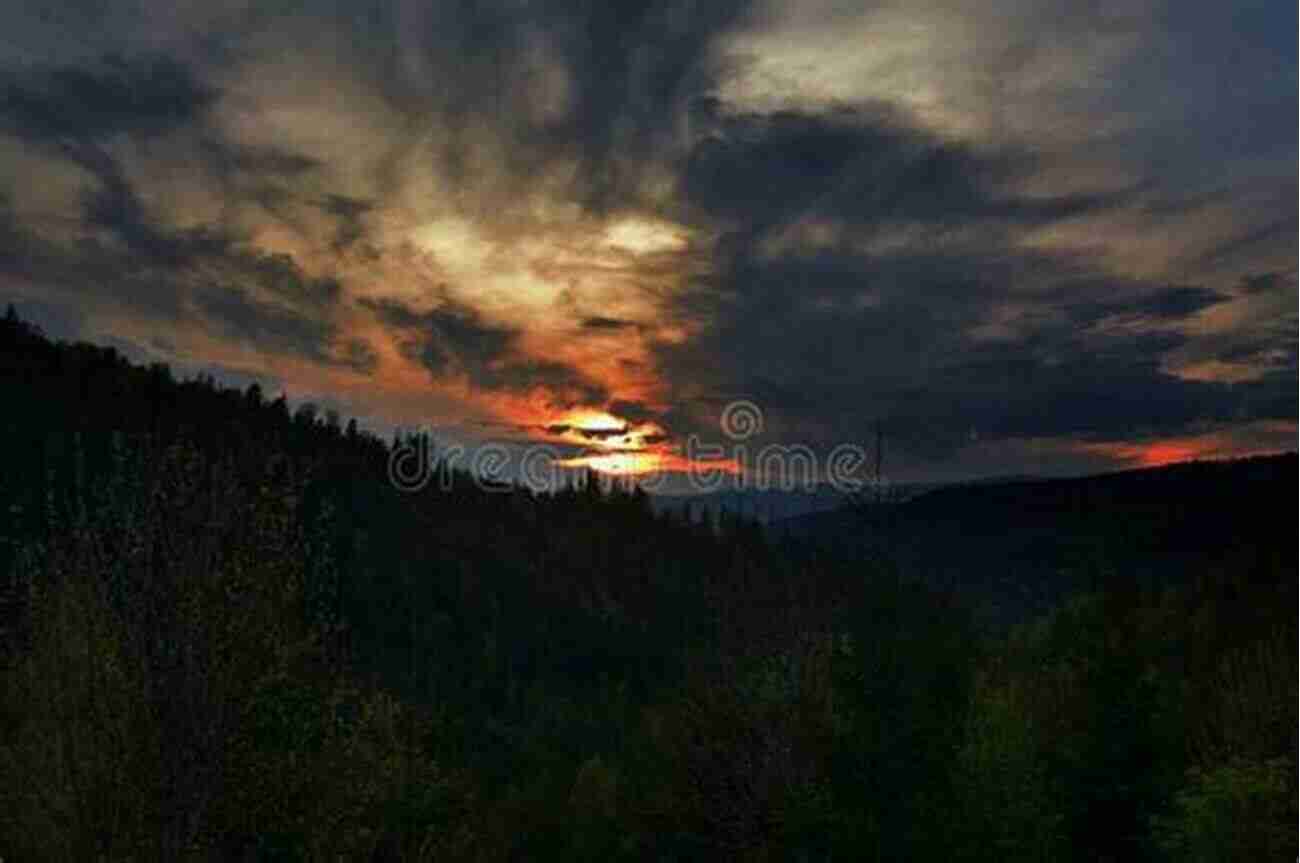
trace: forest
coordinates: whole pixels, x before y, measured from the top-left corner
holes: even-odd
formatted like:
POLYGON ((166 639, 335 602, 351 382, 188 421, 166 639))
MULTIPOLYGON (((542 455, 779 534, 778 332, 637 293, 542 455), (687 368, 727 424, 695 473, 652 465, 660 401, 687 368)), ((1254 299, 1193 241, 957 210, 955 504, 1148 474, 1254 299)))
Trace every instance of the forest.
MULTIPOLYGON (((922 575, 900 544, 826 541, 828 523, 842 536, 861 534, 877 515, 846 508, 818 530, 783 534, 742 518, 654 508, 646 494, 595 476, 553 492, 487 487, 465 473, 410 494, 388 482, 390 442, 316 407, 202 378, 179 380, 165 365, 136 366, 112 348, 53 341, 9 310, 0 338, 0 860, 19 861, 1275 861, 1297 859, 1297 575, 1293 504, 1239 499, 1225 467, 1188 502, 1186 482, 1122 518, 1092 519, 1090 537, 1029 600, 987 615, 985 587, 922 575), (1196 534, 1216 551, 1172 557, 1140 536, 1196 534)), ((926 503, 890 530, 943 523, 950 554, 980 555, 983 572, 1014 575, 996 542, 962 543, 962 512, 984 511, 986 538, 1017 525, 988 526, 988 493, 970 491, 975 503, 926 503)), ((1293 490, 1293 455, 1237 464, 1293 490)), ((1011 512, 1041 533, 1067 518, 1041 501, 1011 512)))

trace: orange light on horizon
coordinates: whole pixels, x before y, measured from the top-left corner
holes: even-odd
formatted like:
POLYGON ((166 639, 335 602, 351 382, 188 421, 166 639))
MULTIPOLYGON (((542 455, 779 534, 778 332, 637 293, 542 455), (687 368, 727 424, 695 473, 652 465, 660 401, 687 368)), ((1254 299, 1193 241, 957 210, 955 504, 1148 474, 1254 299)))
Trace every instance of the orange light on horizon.
POLYGON ((1184 462, 1215 455, 1219 452, 1218 447, 1208 447, 1198 441, 1166 441, 1150 444, 1139 448, 1135 461, 1143 467, 1155 467, 1184 462))
POLYGON ((1083 443, 1078 445, 1078 449, 1121 463, 1127 467, 1150 468, 1200 460, 1227 459, 1269 454, 1280 451, 1277 447, 1241 445, 1226 434, 1212 432, 1206 434, 1140 442, 1083 443))
POLYGON ((575 457, 555 462, 559 467, 574 468, 586 467, 603 474, 622 476, 644 475, 658 470, 658 453, 620 452, 575 457))
POLYGON ((1085 451, 1121 463, 1129 467, 1150 468, 1224 455, 1217 441, 1192 438, 1146 442, 1085 443, 1080 447, 1085 451))
POLYGON ((572 468, 589 468, 603 474, 618 476, 641 476, 654 473, 667 473, 698 474, 708 472, 719 472, 731 475, 739 474, 742 468, 734 459, 699 461, 692 461, 674 452, 645 451, 635 452, 600 453, 580 456, 555 462, 556 466, 572 468))

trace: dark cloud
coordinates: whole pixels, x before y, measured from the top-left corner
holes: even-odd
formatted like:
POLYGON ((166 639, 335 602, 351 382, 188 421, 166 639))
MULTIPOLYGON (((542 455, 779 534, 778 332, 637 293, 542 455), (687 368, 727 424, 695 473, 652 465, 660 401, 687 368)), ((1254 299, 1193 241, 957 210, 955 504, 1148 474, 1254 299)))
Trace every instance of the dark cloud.
POLYGON ((590 316, 581 321, 581 328, 585 330, 604 331, 617 331, 633 328, 637 325, 630 321, 602 316, 590 316))
POLYGON ((1245 276, 1239 283, 1234 316, 1239 323, 1235 327, 1217 330, 1202 337, 1184 351, 1181 359, 1188 362, 1205 361, 1226 363, 1249 368, 1271 380, 1274 374, 1290 375, 1294 384, 1297 366, 1297 286, 1295 274, 1271 272, 1245 276))
POLYGON ((67 139, 101 140, 118 133, 145 136, 159 135, 189 122, 213 102, 217 93, 198 79, 187 65, 167 56, 124 57, 111 55, 90 66, 38 67, 4 86, 0 109, 7 131, 30 140, 57 142, 67 139))
MULTIPOLYGON (((339 330, 353 282, 425 219, 464 218, 491 240, 527 236, 534 213, 575 212, 584 230, 613 215, 673 221, 690 240, 689 251, 644 257, 629 280, 663 282, 645 294, 663 319, 637 311, 635 321, 607 315, 578 288, 552 311, 581 335, 675 332, 673 341, 652 345, 652 360, 616 359, 621 368, 658 379, 665 409, 620 398, 565 361, 525 353, 521 331, 474 307, 471 292, 431 291, 418 308, 391 300, 360 301, 434 378, 462 376, 475 388, 520 394, 543 389, 556 405, 602 406, 630 426, 654 422, 677 438, 697 430, 716 440, 718 412, 733 398, 758 402, 771 440, 831 445, 886 428, 899 448, 938 459, 972 440, 1173 433, 1197 423, 1295 418, 1295 232, 1295 102, 1294 8, 1260 1, 1183 9, 1165 5, 1128 17, 1083 10, 1062 17, 1051 1, 964 22, 1015 31, 987 47, 947 46, 978 65, 971 78, 1005 70, 1007 97, 1035 89, 1026 78, 1078 48, 1080 80, 1062 88, 1048 80, 1043 106, 1108 129, 1047 128, 1055 120, 1017 117, 1034 95, 1007 106, 1008 131, 970 132, 959 122, 940 131, 899 103, 828 107, 811 95, 798 110, 766 111, 722 99, 743 71, 725 36, 784 12, 749 0, 643 0, 592 4, 539 0, 499 5, 433 0, 353 6, 287 3, 252 14, 204 18, 200 42, 138 18, 95 13, 105 44, 167 45, 171 55, 125 53, 0 70, 0 131, 40 158, 62 160, 89 178, 76 210, 59 214, 59 228, 0 207, 0 275, 64 308, 110 307, 160 328, 205 324, 225 340, 368 373, 378 367, 376 348, 339 330), (211 224, 169 221, 170 192, 139 171, 192 164, 203 194, 221 197, 211 224), (1135 255, 1113 232, 1134 219, 1153 233, 1132 243, 1172 261, 1159 277, 1117 275, 1135 255), (1214 233, 1168 255, 1174 226, 1195 221, 1214 233), (1141 46, 1099 74, 1091 67, 1117 40, 1141 46), (253 245, 265 225, 297 251, 296 258, 253 245), (1071 253, 1053 244, 1056 229, 1079 249, 1095 219, 1098 249, 1071 253), (314 110, 347 141, 317 141, 314 110), (1217 374, 1215 363, 1232 363, 1235 383, 1190 379, 1217 374)), ((980 120, 936 56, 937 105, 977 128, 980 120)))
POLYGON ((1190 316, 1204 309, 1230 299, 1228 295, 1212 289, 1196 286, 1176 286, 1163 289, 1155 293, 1136 299, 1127 306, 1127 310, 1133 313, 1159 319, 1178 319, 1190 316))
POLYGON ((690 98, 714 86, 712 56, 715 39, 751 5, 745 0, 717 0, 705 4, 689 0, 634 0, 630 2, 593 4, 583 13, 575 14, 571 3, 549 3, 543 28, 554 39, 578 88, 564 131, 570 147, 578 151, 586 171, 590 204, 599 209, 611 204, 624 183, 625 166, 643 164, 672 140, 680 114, 690 98))
POLYGON ((360 339, 349 339, 342 342, 338 356, 338 362, 356 371, 366 374, 372 374, 378 365, 378 358, 374 349, 367 341, 360 339))
POLYGON ((1057 289, 1056 298, 1064 315, 1080 326, 1096 325, 1111 319, 1127 320, 1148 324, 1166 324, 1182 321, 1209 307, 1230 300, 1230 295, 1202 286, 1171 286, 1155 287, 1137 280, 1127 280, 1114 277, 1093 276, 1064 281, 1057 289))
POLYGON ((589 428, 581 427, 574 429, 578 434, 590 440, 608 440, 614 438, 621 437, 627 434, 629 430, 629 426, 623 426, 604 428, 589 428))
POLYGON ((345 250, 363 238, 365 233, 362 219, 373 207, 373 203, 341 195, 328 195, 321 205, 323 210, 337 218, 339 224, 332 245, 335 251, 345 250))
POLYGON ((72 244, 58 243, 26 226, 6 207, 0 206, 0 274, 40 289, 54 302, 73 309, 78 318, 83 317, 87 307, 96 303, 112 303, 117 309, 153 320, 175 322, 182 316, 186 286, 176 281, 175 273, 149 271, 130 261, 119 248, 108 246, 95 237, 83 238, 72 244))
POLYGON ((201 140, 200 147, 218 173, 224 176, 239 174, 257 177, 269 176, 286 179, 294 179, 324 166, 319 160, 299 154, 271 148, 258 148, 243 146, 224 140, 209 137, 201 140))
POLYGON ((328 277, 313 278, 306 275, 289 255, 280 253, 266 254, 249 251, 228 254, 228 260, 249 278, 274 295, 297 306, 323 310, 336 305, 342 297, 342 286, 336 279, 328 277))
POLYGON ((1293 213, 1284 217, 1238 234, 1227 241, 1214 246, 1201 255, 1201 262, 1208 264, 1228 262, 1257 252, 1262 248, 1277 245, 1279 240, 1288 241, 1296 236, 1299 223, 1293 213))
POLYGON ((658 414, 647 406, 643 402, 627 400, 614 400, 609 403, 607 407, 610 413, 633 424, 639 425, 645 423, 658 421, 658 414))
POLYGON ((548 392, 558 405, 564 406, 601 404, 609 397, 604 388, 588 379, 578 370, 563 363, 525 356, 518 349, 519 330, 488 322, 473 308, 450 298, 444 289, 438 307, 419 313, 400 301, 389 299, 362 299, 361 305, 371 310, 381 321, 404 332, 399 337, 408 356, 423 364, 436 379, 464 373, 475 386, 488 390, 524 392, 539 388, 548 392))
MULTIPOLYGON (((111 136, 124 135, 140 141, 198 123, 219 93, 202 82, 188 64, 167 56, 122 57, 112 54, 89 66, 36 67, 6 85, 0 107, 4 129, 79 166, 95 178, 99 187, 84 194, 83 215, 85 226, 110 232, 142 267, 191 268, 198 260, 235 254, 233 235, 217 226, 175 228, 152 215, 106 143, 111 136)), ((206 134, 199 143, 204 165, 229 193, 239 191, 240 178, 252 184, 245 191, 266 204, 291 193, 272 190, 268 183, 290 181, 321 165, 316 159, 276 149, 247 147, 206 134)), ((243 266, 278 289, 296 280, 293 264, 254 252, 244 256, 243 266)), ((341 196, 329 196, 324 207, 341 219, 340 239, 354 240, 364 204, 341 196)), ((309 291, 337 292, 337 284, 316 283, 299 285, 309 291)))
POLYGON ((1139 427, 1171 434, 1195 422, 1228 420, 1249 400, 1253 418, 1295 418, 1296 392, 1270 378, 1237 385, 1181 378, 1166 369, 1164 359, 1188 343, 1176 325, 1231 296, 1205 285, 1164 285, 1116 277, 1079 258, 1027 251, 1016 242, 1023 230, 1121 205, 1137 192, 1027 198, 1013 189, 1037 167, 1033 154, 1013 150, 985 151, 920 130, 889 110, 727 115, 716 103, 702 103, 696 115, 711 128, 682 164, 682 193, 701 216, 730 226, 717 244, 712 277, 698 280, 674 304, 674 314, 703 326, 690 344, 657 346, 659 360, 676 389, 676 428, 709 431, 717 412, 686 406, 701 388, 742 394, 762 407, 770 437, 818 445, 867 440, 876 424, 889 429, 900 449, 927 458, 943 458, 969 442, 971 434, 993 439, 1085 436, 1117 439, 1139 427), (879 230, 910 226, 920 231, 875 253, 835 238, 816 247, 772 241, 801 218, 848 226, 858 242, 879 230))
POLYGON ((79 304, 91 301, 120 310, 131 310, 151 324, 179 325, 197 311, 198 319, 232 341, 272 353, 286 353, 368 374, 377 365, 373 349, 359 341, 339 343, 340 333, 331 318, 342 297, 342 286, 334 279, 308 276, 289 255, 264 253, 238 243, 234 237, 212 227, 174 228, 152 217, 114 160, 94 145, 67 144, 67 150, 99 179, 99 187, 85 195, 83 217, 85 226, 98 232, 69 247, 57 246, 18 223, 7 206, 0 221, 0 271, 25 279, 79 304))
POLYGON ((495 378, 492 367, 510 356, 518 334, 516 330, 484 322, 476 310, 452 300, 444 294, 440 306, 426 312, 416 312, 401 302, 389 299, 363 299, 360 303, 389 325, 417 332, 407 335, 406 349, 437 377, 457 371, 463 371, 476 379, 495 378))
POLYGON ((933 376, 926 390, 895 401, 886 421, 901 448, 924 450, 958 445, 972 429, 981 437, 993 439, 1084 436, 1102 439, 1120 439, 1140 428, 1168 434, 1198 420, 1226 420, 1232 416, 1240 400, 1229 384, 1181 380, 1161 370, 1158 356, 1167 345, 1156 345, 1147 350, 1131 344, 1104 352, 1088 350, 1083 344, 1064 352, 1064 361, 1047 362, 1016 344, 980 353, 933 376))
POLYGON ((408 329, 420 327, 425 319, 423 314, 414 310, 402 301, 388 298, 364 298, 359 301, 360 305, 370 310, 383 322, 394 327, 408 329))
POLYGON ((473 380, 485 389, 494 390, 505 390, 522 393, 541 388, 550 396, 553 407, 565 409, 577 406, 595 406, 603 403, 609 395, 605 387, 587 378, 580 370, 560 362, 522 358, 510 360, 488 370, 473 380))
MULTIPOLYGON (((1249 269, 1257 268, 1260 259, 1294 260, 1295 255, 1289 251, 1300 231, 1300 220, 1293 205, 1300 193, 1300 186, 1294 177, 1280 176, 1265 184, 1266 188, 1244 196, 1241 190, 1230 187, 1218 191, 1217 196, 1226 205, 1234 204, 1242 212, 1235 223, 1224 228, 1223 238, 1198 255, 1195 263, 1204 268, 1237 266, 1249 269)), ((1288 169, 1296 163, 1294 157, 1288 169)))
POLYGON ((101 149, 93 145, 67 145, 66 150, 73 161, 90 171, 99 180, 100 188, 84 195, 83 219, 88 227, 106 230, 120 240, 130 255, 142 265, 175 269, 190 266, 200 257, 228 254, 233 239, 220 230, 205 226, 183 229, 169 228, 151 217, 136 192, 116 162, 101 149))
POLYGON ((913 126, 889 108, 845 109, 824 113, 729 114, 710 101, 696 110, 702 124, 712 129, 692 149, 682 170, 684 198, 708 214, 761 227, 807 214, 844 221, 859 227, 914 222, 940 227, 979 220, 1034 224, 1077 215, 1121 201, 1123 196, 1077 195, 1029 199, 1004 191, 1013 180, 1028 176, 1035 163, 1030 153, 1018 152, 984 153, 969 145, 949 141, 913 126))
POLYGON ((4 130, 77 165, 95 178, 99 188, 84 195, 83 216, 86 227, 108 230, 133 255, 149 265, 176 268, 190 265, 197 256, 225 253, 231 238, 212 228, 170 229, 152 218, 119 163, 106 146, 112 135, 126 135, 140 140, 155 137, 195 121, 216 97, 216 92, 200 82, 188 66, 168 56, 119 57, 111 54, 92 66, 35 67, 5 85, 0 110, 4 130))
POLYGON ((1296 280, 1293 273, 1288 279, 1287 273, 1269 272, 1247 276, 1241 280, 1241 290, 1248 295, 1258 295, 1276 293, 1295 295, 1296 291, 1296 280))
POLYGON ((715 88, 719 71, 716 43, 752 5, 751 0, 629 0, 617 3, 574 4, 568 0, 541 0, 509 6, 439 2, 399 5, 395 22, 381 24, 361 49, 380 62, 381 86, 389 98, 413 113, 431 112, 455 131, 446 140, 441 155, 447 177, 467 178, 481 143, 482 119, 504 146, 502 168, 510 186, 486 192, 515 198, 557 163, 575 167, 567 193, 592 211, 603 211, 638 199, 643 172, 676 147, 680 123, 689 102, 715 88))
MULTIPOLYGON (((698 283, 683 307, 705 329, 687 345, 659 345, 657 355, 683 406, 702 386, 754 401, 763 410, 770 439, 820 446, 869 441, 877 424, 888 430, 896 448, 917 457, 942 460, 969 443, 972 433, 983 439, 1084 436, 1117 439, 1137 428, 1172 434, 1197 421, 1227 421, 1250 403, 1251 419, 1292 419, 1297 411, 1293 380, 1283 388, 1273 378, 1234 385, 1180 378, 1165 368, 1164 359, 1189 341, 1174 325, 1230 297, 1206 286, 1155 284, 1105 275, 1077 259, 1023 251, 999 234, 977 234, 975 243, 912 247, 876 254, 836 247, 763 254, 761 225, 738 228, 740 240, 719 244, 715 281, 698 283)), ((671 415, 676 430, 715 434, 718 409, 677 409, 671 415)))
POLYGON ((291 308, 258 298, 242 286, 211 284, 194 291, 194 303, 209 325, 235 344, 250 344, 264 350, 268 348, 297 355, 322 364, 342 366, 364 373, 371 371, 375 363, 374 353, 364 343, 348 340, 336 354, 334 346, 339 334, 336 326, 322 319, 300 313, 291 308))
MULTIPOLYGON (((341 296, 341 286, 333 279, 308 277, 291 257, 244 247, 227 231, 213 226, 175 227, 153 215, 106 144, 114 134, 147 140, 196 121, 217 96, 187 65, 169 57, 108 57, 92 65, 39 68, 6 86, 0 108, 7 130, 81 167, 96 179, 96 187, 83 194, 82 224, 92 232, 72 259, 65 250, 60 261, 39 252, 43 241, 30 236, 23 250, 27 275, 43 281, 56 281, 73 269, 81 274, 79 290, 104 293, 103 299, 137 305, 151 316, 178 319, 185 314, 186 297, 206 322, 232 341, 367 372, 375 366, 374 352, 361 342, 349 342, 336 351, 337 328, 329 319, 341 296)), ((208 138, 203 149, 210 164, 232 171, 296 175, 312 167, 308 160, 275 151, 256 151, 221 145, 208 138)))
POLYGON ((295 205, 305 203, 297 185, 317 178, 325 166, 320 160, 275 147, 250 146, 226 139, 213 132, 202 137, 197 146, 206 175, 220 187, 225 201, 232 204, 255 202, 268 214, 302 232, 303 226, 294 214, 295 205))

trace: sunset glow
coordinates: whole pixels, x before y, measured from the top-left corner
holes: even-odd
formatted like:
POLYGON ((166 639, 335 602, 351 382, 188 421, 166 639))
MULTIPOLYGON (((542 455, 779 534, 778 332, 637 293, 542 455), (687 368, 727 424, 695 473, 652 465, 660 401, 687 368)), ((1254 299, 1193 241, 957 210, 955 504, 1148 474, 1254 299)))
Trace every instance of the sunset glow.
POLYGON ((1213 460, 1254 455, 1268 455, 1286 451, 1286 442, 1296 440, 1298 426, 1294 423, 1279 423, 1267 428, 1274 443, 1256 442, 1236 439, 1230 434, 1221 432, 1140 442, 1091 443, 1080 445, 1083 451, 1104 457, 1125 467, 1147 468, 1200 460, 1213 460))
POLYGON ((733 458, 692 461, 672 452, 643 452, 598 453, 556 461, 557 466, 569 468, 590 468, 602 473, 624 476, 638 476, 660 473, 676 473, 701 476, 712 474, 737 475, 744 469, 733 458))
POLYGON ((1207 6, 1187 15, 1172 54, 1161 15, 1141 4, 1120 28, 1099 12, 1061 22, 1049 7, 858 5, 809 0, 777 5, 651 3, 635 16, 616 5, 541 5, 518 17, 436 0, 378 4, 362 18, 334 5, 308 13, 222 4, 119 20, 55 1, 56 15, 0 14, 0 237, 0 293, 56 336, 116 344, 129 356, 330 405, 379 429, 426 424, 474 441, 543 442, 610 474, 682 469, 686 439, 718 440, 719 411, 733 399, 756 403, 767 421, 741 461, 766 445, 807 446, 821 455, 884 430, 896 476, 968 476, 1029 458, 1139 466, 1252 452, 1250 429, 1296 420, 1295 46, 1263 17, 1207 6), (68 28, 96 35, 84 44, 67 41, 68 28))

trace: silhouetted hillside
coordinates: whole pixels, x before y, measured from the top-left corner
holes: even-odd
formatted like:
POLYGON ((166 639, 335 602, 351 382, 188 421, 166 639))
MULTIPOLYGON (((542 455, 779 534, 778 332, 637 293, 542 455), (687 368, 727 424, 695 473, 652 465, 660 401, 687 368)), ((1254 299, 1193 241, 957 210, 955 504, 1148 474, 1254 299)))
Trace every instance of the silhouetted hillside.
POLYGON ((1298 464, 1294 454, 1194 463, 1068 479, 1030 479, 944 487, 895 506, 844 508, 787 520, 774 527, 794 539, 848 557, 884 553, 906 574, 980 603, 999 620, 1019 619, 1050 606, 1069 593, 1094 588, 1116 576, 1147 588, 1181 583, 1193 572, 1279 556, 1294 565, 1295 490, 1298 464))
MULTIPOLYGON (((545 494, 485 483, 462 471, 437 471, 419 492, 400 492, 389 479, 389 457, 396 444, 436 457, 436 451, 415 440, 389 443, 304 403, 291 412, 285 397, 270 399, 255 385, 242 392, 218 386, 212 379, 176 381, 165 366, 135 367, 112 348, 52 342, 13 316, 0 324, 0 394, 8 408, 0 427, 4 454, 0 506, 9 516, 0 550, 0 571, 7 572, 24 543, 48 541, 61 527, 112 503, 106 495, 125 470, 135 482, 176 448, 189 450, 212 470, 227 471, 233 484, 255 488, 271 483, 296 497, 295 517, 304 531, 323 535, 312 553, 330 564, 329 600, 365 662, 391 667, 409 651, 410 592, 419 584, 423 614, 444 621, 439 652, 463 652, 470 643, 482 644, 484 627, 510 624, 496 647, 524 668, 548 661, 585 679, 630 661, 625 626, 639 627, 651 620, 672 620, 687 641, 704 622, 702 602, 719 577, 739 573, 734 562, 762 558, 763 539, 755 526, 733 519, 689 525, 675 513, 655 514, 644 493, 605 486, 593 473, 579 486, 545 494), (620 634, 620 646, 550 642, 542 654, 516 641, 551 627, 572 635, 594 628, 620 634)), ((663 655, 636 666, 661 666, 663 655)))
POLYGON ((813 542, 784 544, 729 512, 703 521, 655 511, 646 496, 586 482, 548 495, 437 473, 420 491, 400 492, 388 476, 394 448, 419 449, 420 438, 386 442, 306 406, 132 365, 111 349, 53 342, 11 314, 0 323, 0 660, 0 859, 23 861, 590 861, 907 860, 911 861, 1288 860, 1296 858, 1296 587, 1291 457, 1056 482, 945 489, 898 506, 820 514, 797 524, 813 542), (1003 631, 975 626, 965 606, 992 604, 1004 620, 1033 617, 1003 631))

